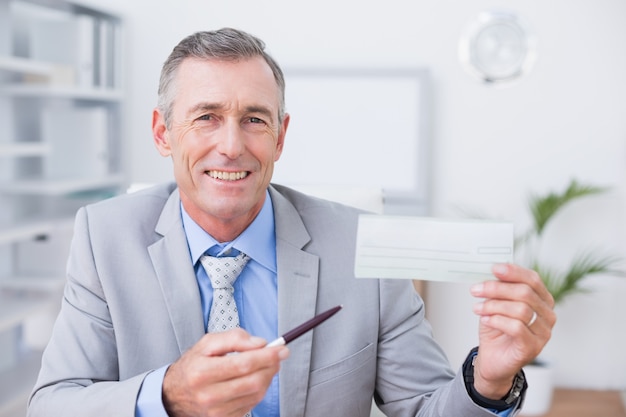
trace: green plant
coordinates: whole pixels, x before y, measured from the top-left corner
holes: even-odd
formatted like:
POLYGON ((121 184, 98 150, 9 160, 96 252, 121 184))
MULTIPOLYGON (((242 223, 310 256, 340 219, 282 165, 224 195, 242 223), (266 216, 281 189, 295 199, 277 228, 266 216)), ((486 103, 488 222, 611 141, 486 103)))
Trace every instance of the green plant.
POLYGON ((529 207, 532 217, 532 224, 527 232, 516 239, 516 248, 525 247, 528 266, 536 271, 540 276, 557 303, 561 302, 564 298, 573 293, 585 291, 580 285, 582 280, 591 275, 608 272, 622 274, 616 267, 621 260, 618 256, 608 254, 602 254, 598 249, 582 251, 576 255, 570 265, 564 271, 545 265, 540 260, 536 248, 547 226, 564 207, 581 198, 606 192, 608 188, 579 184, 576 180, 572 180, 565 190, 559 193, 551 192, 545 195, 532 195, 529 200, 529 207))

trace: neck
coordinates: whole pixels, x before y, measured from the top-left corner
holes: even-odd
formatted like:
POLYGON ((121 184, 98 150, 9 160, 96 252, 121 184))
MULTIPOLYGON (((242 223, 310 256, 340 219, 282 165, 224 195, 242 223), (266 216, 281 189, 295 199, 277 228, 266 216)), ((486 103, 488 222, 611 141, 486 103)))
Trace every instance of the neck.
POLYGON ((181 199, 183 206, 191 219, 192 219, 205 231, 220 243, 229 242, 235 240, 254 220, 262 208, 262 204, 258 210, 248 213, 244 216, 240 216, 233 218, 220 218, 209 214, 201 210, 196 205, 186 204, 185 199, 181 199))

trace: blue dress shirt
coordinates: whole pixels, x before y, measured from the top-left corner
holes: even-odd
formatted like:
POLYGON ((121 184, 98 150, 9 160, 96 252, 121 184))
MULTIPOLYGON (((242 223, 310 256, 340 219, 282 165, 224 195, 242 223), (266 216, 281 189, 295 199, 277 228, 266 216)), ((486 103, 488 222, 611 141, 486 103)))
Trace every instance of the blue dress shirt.
MULTIPOLYGON (((208 277, 199 261, 200 257, 206 253, 212 256, 228 255, 232 249, 246 253, 250 260, 234 284, 234 294, 240 317, 240 326, 252 335, 261 337, 269 341, 278 337, 277 320, 278 315, 277 296, 276 248, 273 207, 267 191, 265 202, 259 214, 251 224, 241 235, 231 242, 218 242, 191 219, 181 205, 181 214, 190 252, 190 259, 194 266, 199 289, 206 328, 213 295, 213 290, 208 277)), ((167 366, 149 373, 143 382, 137 401, 135 417, 167 417, 161 397, 163 379, 167 366)), ((253 417, 279 417, 279 382, 276 374, 264 398, 253 410, 253 417)))
POLYGON ((498 416, 503 417, 507 417, 515 410, 515 406, 511 406, 511 408, 501 411, 491 410, 489 410, 497 414, 498 416))

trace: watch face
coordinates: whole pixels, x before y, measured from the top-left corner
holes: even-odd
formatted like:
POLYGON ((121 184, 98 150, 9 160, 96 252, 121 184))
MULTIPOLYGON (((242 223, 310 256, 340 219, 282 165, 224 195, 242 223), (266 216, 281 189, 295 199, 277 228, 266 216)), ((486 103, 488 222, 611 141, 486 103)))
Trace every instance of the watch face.
POLYGON ((471 73, 487 83, 510 81, 519 77, 529 70, 534 60, 535 50, 535 40, 528 27, 519 17, 511 13, 499 12, 484 12, 477 16, 471 23, 461 39, 459 50, 461 61, 471 73))

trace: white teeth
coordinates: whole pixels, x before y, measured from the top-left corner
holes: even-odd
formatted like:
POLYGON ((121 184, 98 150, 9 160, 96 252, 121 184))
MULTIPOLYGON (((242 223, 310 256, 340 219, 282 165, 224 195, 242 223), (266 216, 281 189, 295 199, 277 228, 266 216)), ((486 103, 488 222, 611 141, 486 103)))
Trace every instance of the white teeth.
POLYGON ((208 175, 213 178, 223 180, 229 181, 233 181, 245 178, 248 174, 247 171, 235 172, 213 171, 208 171, 208 175))

